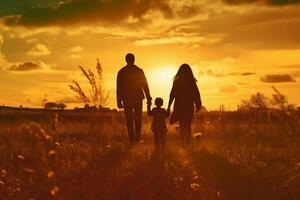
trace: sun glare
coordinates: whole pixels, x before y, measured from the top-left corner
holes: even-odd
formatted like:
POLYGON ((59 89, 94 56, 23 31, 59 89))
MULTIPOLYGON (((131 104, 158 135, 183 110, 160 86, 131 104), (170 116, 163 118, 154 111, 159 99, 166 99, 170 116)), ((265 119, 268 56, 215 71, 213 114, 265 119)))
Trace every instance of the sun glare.
POLYGON ((166 66, 164 67, 160 67, 149 70, 147 74, 149 84, 151 88, 150 89, 152 94, 156 96, 165 97, 165 98, 169 96, 169 92, 170 92, 172 86, 173 78, 178 70, 179 69, 173 66, 166 66))
POLYGON ((177 68, 173 66, 167 66, 169 67, 156 68, 151 70, 149 76, 151 80, 154 84, 159 85, 161 86, 166 84, 168 85, 172 83, 173 78, 175 75, 177 71, 177 68))

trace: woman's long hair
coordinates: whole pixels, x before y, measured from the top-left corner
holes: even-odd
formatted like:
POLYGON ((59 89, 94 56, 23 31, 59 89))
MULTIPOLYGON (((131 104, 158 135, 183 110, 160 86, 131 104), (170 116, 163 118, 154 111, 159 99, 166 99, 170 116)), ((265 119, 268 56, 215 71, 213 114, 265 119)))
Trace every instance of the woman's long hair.
POLYGON ((193 72, 191 68, 188 64, 182 64, 179 69, 177 73, 174 78, 174 81, 179 81, 188 82, 192 83, 197 82, 196 78, 194 77, 193 72))

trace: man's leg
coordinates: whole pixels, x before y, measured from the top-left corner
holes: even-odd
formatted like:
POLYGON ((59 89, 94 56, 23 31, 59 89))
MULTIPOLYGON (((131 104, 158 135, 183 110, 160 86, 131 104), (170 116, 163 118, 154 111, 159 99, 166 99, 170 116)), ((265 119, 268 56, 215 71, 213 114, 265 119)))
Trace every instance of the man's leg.
POLYGON ((135 135, 136 141, 139 141, 141 139, 141 135, 142 121, 142 108, 143 104, 142 100, 138 102, 137 102, 134 108, 134 113, 135 129, 135 135))
POLYGON ((166 132, 162 132, 161 138, 162 136, 161 141, 161 143, 163 147, 165 146, 166 142, 166 132))
POLYGON ((155 147, 159 147, 159 133, 158 132, 154 132, 154 139, 155 147))
POLYGON ((133 127, 134 125, 133 126, 134 121, 133 108, 131 106, 124 104, 124 111, 126 119, 128 135, 130 144, 134 144, 135 143, 135 139, 133 127))

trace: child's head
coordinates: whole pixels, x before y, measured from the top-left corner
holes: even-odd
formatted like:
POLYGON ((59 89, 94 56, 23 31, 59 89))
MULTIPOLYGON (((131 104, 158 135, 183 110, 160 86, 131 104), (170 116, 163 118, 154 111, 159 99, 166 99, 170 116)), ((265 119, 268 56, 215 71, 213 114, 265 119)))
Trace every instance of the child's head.
POLYGON ((161 107, 163 104, 163 99, 161 98, 156 98, 155 100, 155 104, 157 107, 161 107))

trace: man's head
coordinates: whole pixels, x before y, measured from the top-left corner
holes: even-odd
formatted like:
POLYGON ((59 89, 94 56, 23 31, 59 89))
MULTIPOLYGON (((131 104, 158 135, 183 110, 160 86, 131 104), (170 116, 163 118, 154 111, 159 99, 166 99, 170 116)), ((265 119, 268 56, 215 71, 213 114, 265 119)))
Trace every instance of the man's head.
POLYGON ((133 65, 135 61, 135 58, 133 54, 132 53, 128 53, 126 56, 126 58, 125 58, 128 65, 133 65))

